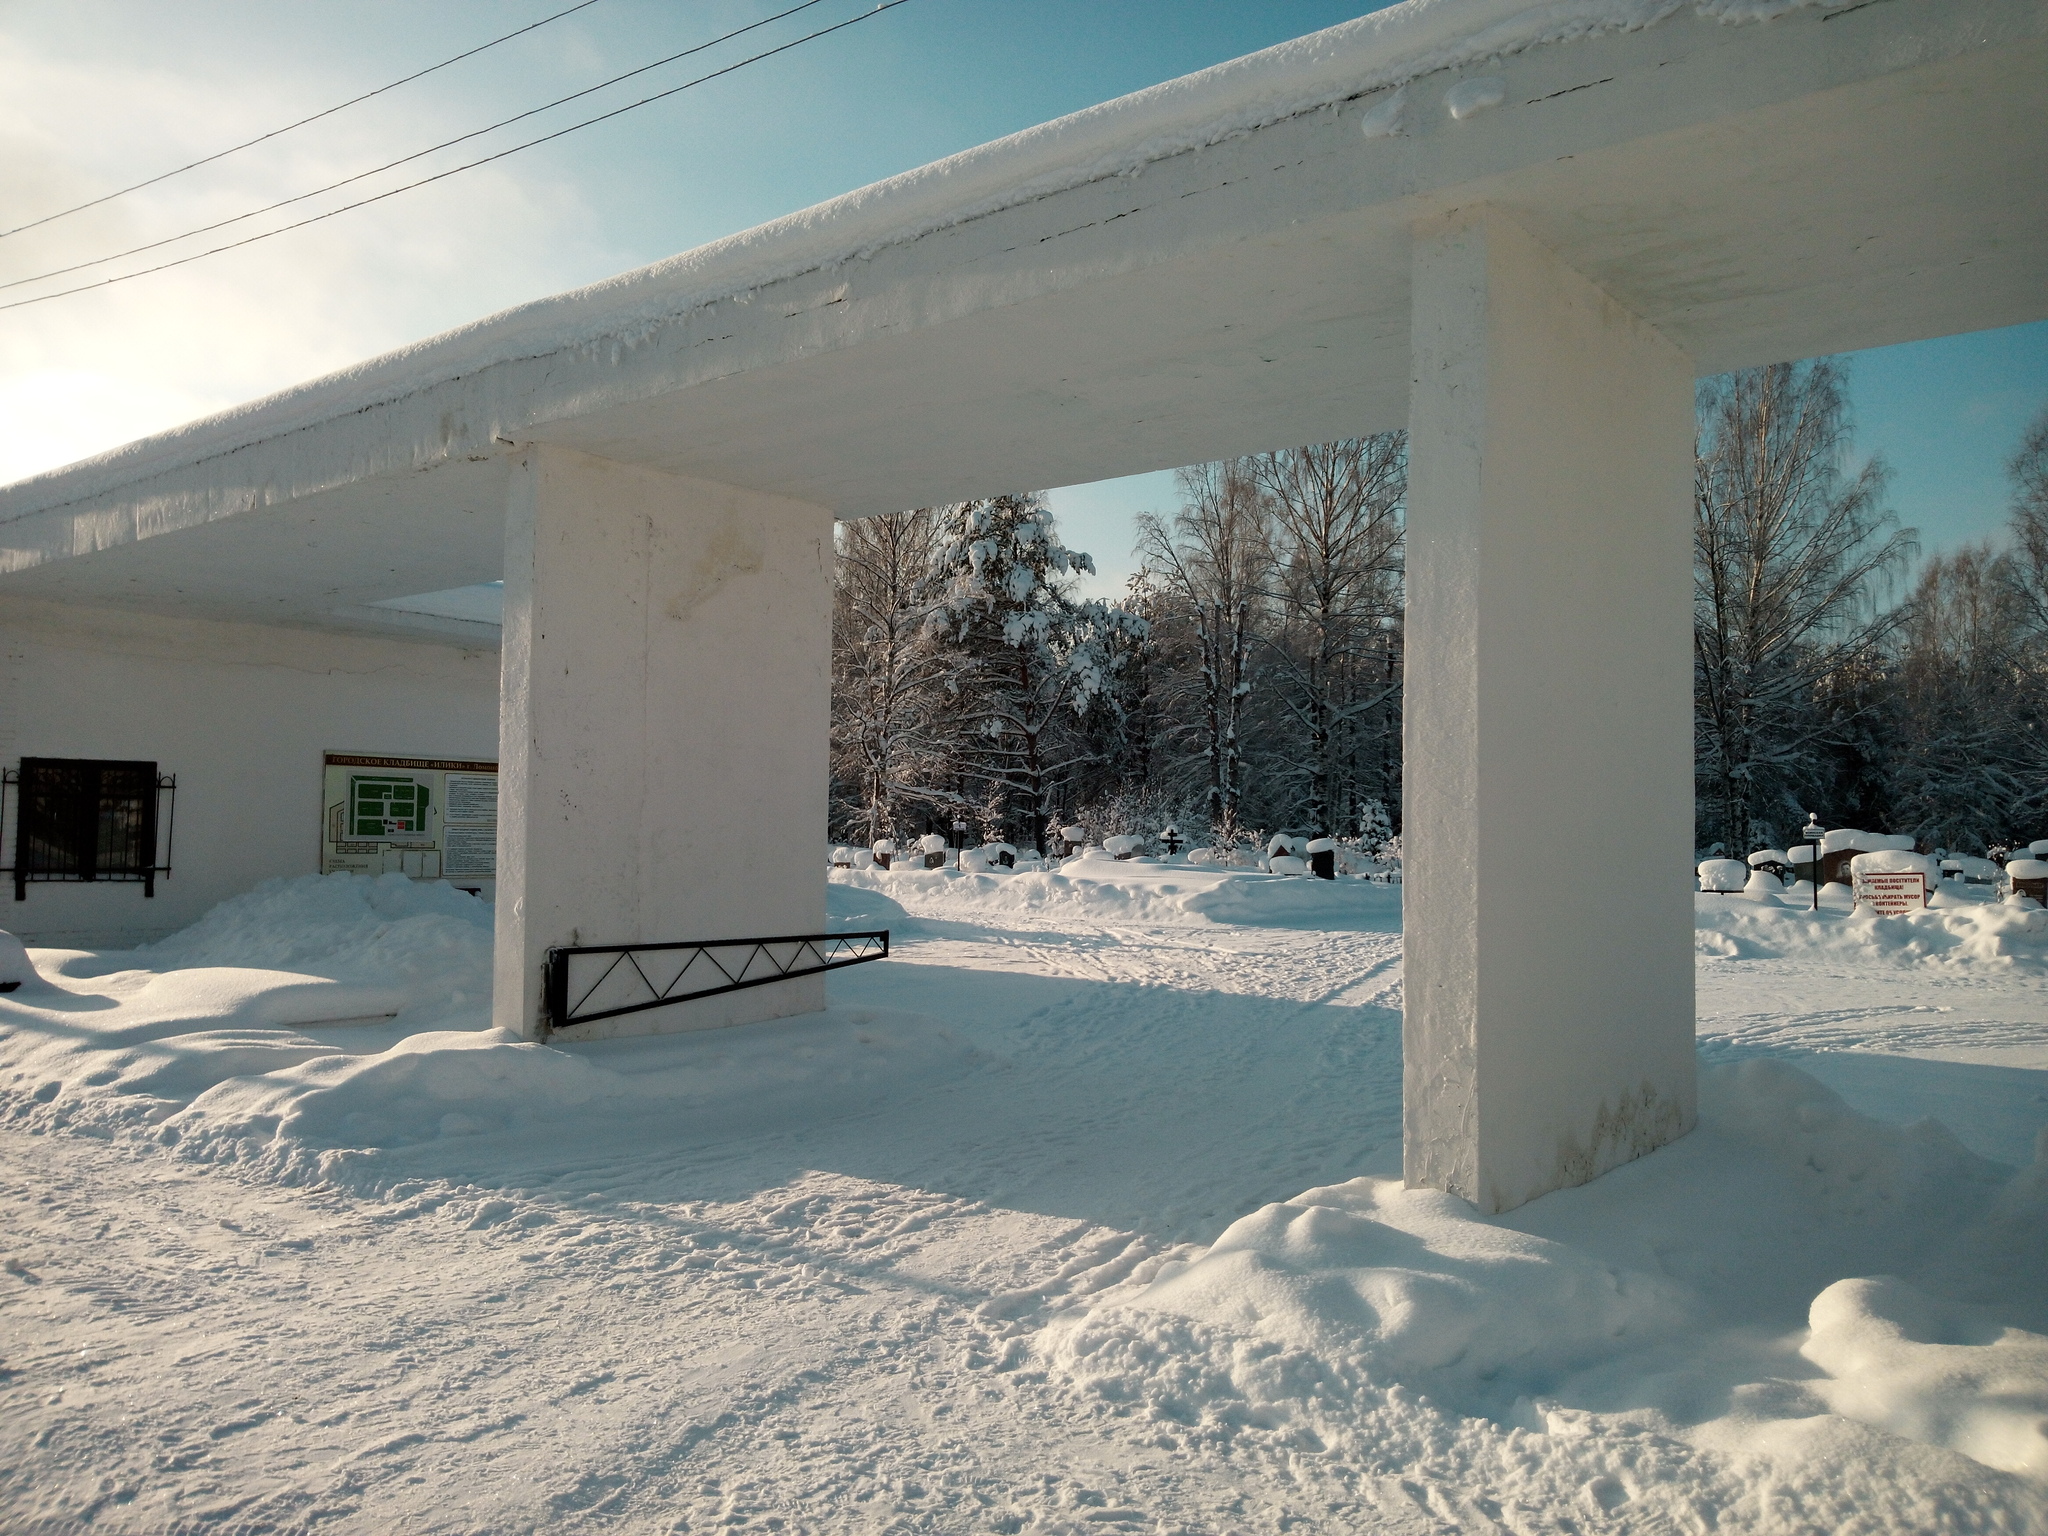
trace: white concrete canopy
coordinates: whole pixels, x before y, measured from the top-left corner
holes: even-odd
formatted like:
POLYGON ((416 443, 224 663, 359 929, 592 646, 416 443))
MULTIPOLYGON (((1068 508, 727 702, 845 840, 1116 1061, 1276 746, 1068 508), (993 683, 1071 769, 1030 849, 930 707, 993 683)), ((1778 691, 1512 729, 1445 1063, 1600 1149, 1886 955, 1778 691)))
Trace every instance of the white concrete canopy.
MULTIPOLYGON (((2041 0, 1858 0, 1812 5, 1735 0, 1410 0, 1407 4, 1050 124, 590 289, 534 304, 229 414, 0 490, 0 603, 11 596, 212 619, 476 641, 480 625, 376 607, 392 597, 507 579, 506 762, 548 750, 549 721, 520 737, 515 705, 551 709, 520 634, 548 604, 548 575, 517 533, 534 465, 610 463, 674 490, 649 494, 679 552, 712 537, 699 508, 805 507, 848 517, 1011 489, 1079 482, 1414 423, 1417 558, 1409 840, 1436 860, 1411 909, 1410 996, 1443 987, 1448 1012, 1411 1014, 1410 1097, 1461 1106, 1444 1123, 1410 1121, 1410 1175, 1508 1205, 1652 1144, 1689 1121, 1689 1066, 1671 1065, 1689 928, 1657 901, 1594 939, 1569 938, 1570 903, 1543 921, 1456 887, 1477 856, 1456 819, 1494 827, 1526 799, 1511 775, 1564 792, 1562 827, 1596 837, 1591 808, 1643 814, 1634 859, 1682 870, 1688 841, 1670 731, 1685 702, 1665 628, 1682 623, 1671 490, 1689 471, 1671 419, 1686 374, 2034 320, 2047 316, 2048 33, 2041 0), (1579 687, 1621 700, 1612 750, 1529 765, 1521 748, 1544 740, 1513 687, 1544 644, 1574 655, 1579 687), (1487 956, 1550 945, 1559 974, 1636 957, 1657 982, 1646 1014, 1617 983, 1582 1016, 1490 987, 1487 956), (1571 562, 1533 562, 1519 588, 1490 604, 1501 567, 1539 531, 1587 557, 1637 550, 1644 601, 1592 606, 1571 562), (1550 394, 1504 426, 1415 376, 1443 346, 1500 409, 1533 390, 1550 394), (1545 292, 1608 314, 1546 374, 1545 292), (1499 487, 1551 441, 1614 460, 1611 475, 1546 461, 1522 498, 1499 487), (1523 1017, 1541 1019, 1558 1071, 1516 1080, 1530 1053, 1492 1050, 1523 1017), (1600 1131, 1645 1084, 1666 1104, 1645 1136, 1600 1131), (1675 604, 1639 661, 1626 626, 1675 604), (1468 1048, 1476 1077, 1457 1100, 1451 1056, 1468 1048), (1641 399, 1616 396, 1622 376, 1651 381, 1641 399)), ((603 875, 597 851, 547 865, 556 930, 567 894, 603 875)), ((675 643, 652 632, 595 687, 622 690, 675 643)), ((639 933, 656 914, 698 911, 652 890, 608 919, 639 933)), ((812 683, 763 659, 753 684, 814 706, 812 683)), ((532 805, 507 819, 500 862, 512 867, 538 825, 532 805)), ((604 524, 577 491, 535 515, 604 524)), ((718 815, 718 784, 678 815, 718 815)), ((564 941, 534 930, 500 956, 564 941)))

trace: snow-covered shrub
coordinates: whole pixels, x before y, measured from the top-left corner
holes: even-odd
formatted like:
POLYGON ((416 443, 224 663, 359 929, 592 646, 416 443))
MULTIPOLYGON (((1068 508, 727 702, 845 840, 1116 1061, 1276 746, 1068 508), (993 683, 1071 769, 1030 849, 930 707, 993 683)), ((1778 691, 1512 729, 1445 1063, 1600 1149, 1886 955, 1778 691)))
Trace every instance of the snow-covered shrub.
POLYGON ((1398 859, 1398 842, 1393 831, 1389 813, 1384 803, 1377 799, 1368 799, 1361 806, 1358 845, 1365 856, 1383 864, 1389 862, 1389 850, 1393 849, 1393 857, 1398 859))

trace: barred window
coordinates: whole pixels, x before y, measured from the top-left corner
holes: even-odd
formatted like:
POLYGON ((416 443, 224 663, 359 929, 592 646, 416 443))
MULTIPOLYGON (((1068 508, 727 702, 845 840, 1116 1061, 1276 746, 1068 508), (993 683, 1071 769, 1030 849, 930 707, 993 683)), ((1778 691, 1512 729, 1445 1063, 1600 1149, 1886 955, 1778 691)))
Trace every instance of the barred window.
POLYGON ((24 885, 35 882, 142 882, 151 896, 157 867, 159 774, 155 762, 24 757, 20 762, 13 872, 17 899, 25 898, 24 885))

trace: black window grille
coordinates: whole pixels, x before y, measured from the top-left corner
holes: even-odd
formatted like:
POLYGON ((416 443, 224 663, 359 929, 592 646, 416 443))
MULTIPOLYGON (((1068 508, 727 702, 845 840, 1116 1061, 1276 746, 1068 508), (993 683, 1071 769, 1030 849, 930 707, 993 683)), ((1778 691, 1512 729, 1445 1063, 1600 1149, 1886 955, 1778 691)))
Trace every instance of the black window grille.
POLYGON ((14 791, 15 815, 12 875, 16 900, 25 900, 28 884, 50 882, 105 882, 142 883, 146 897, 153 897, 156 876, 169 874, 169 814, 160 814, 175 791, 175 776, 160 775, 155 762, 23 757, 19 769, 6 772, 3 786, 14 791))

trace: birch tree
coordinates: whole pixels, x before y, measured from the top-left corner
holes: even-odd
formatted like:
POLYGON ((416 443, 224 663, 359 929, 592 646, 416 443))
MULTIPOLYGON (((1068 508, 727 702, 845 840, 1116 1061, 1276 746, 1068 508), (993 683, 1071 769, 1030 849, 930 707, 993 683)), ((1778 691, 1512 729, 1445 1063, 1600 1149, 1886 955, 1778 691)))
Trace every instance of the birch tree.
POLYGON ((1879 609, 1879 590, 1912 553, 1912 538, 1880 504, 1887 474, 1875 458, 1853 473, 1845 465, 1850 439, 1845 366, 1836 358, 1748 369, 1701 384, 1695 520, 1696 774, 1702 833, 1739 852, 1797 820, 1801 788, 1814 782, 1819 746, 1842 721, 1814 709, 1815 688, 1832 669, 1862 665, 1882 646, 1898 618, 1879 609))
POLYGON ((1893 823, 1934 845, 1977 854, 2012 834, 2016 808, 2025 797, 2024 698, 2027 692, 2024 631, 2008 571, 2009 558, 1986 543, 1932 558, 1923 566, 1901 628, 1894 682, 1893 751, 1888 774, 1893 823))
POLYGON ((947 759, 944 702, 947 659, 929 635, 930 601, 922 594, 943 532, 938 512, 920 509, 839 524, 834 585, 831 755, 838 822, 865 842, 907 831, 906 814, 911 803, 929 799, 929 787, 947 759))
POLYGON ((1382 731, 1396 714, 1385 708, 1399 693, 1399 680, 1389 662, 1402 612, 1401 580, 1406 473, 1406 433, 1397 431, 1260 455, 1250 461, 1251 476, 1265 500, 1271 546, 1269 566, 1280 622, 1272 647, 1279 701, 1289 724, 1290 749, 1276 762, 1277 776, 1297 783, 1306 824, 1325 836, 1349 829, 1360 799, 1355 780, 1364 728, 1377 717, 1382 731))
POLYGON ((1188 664, 1179 675, 1186 713, 1170 729, 1184 741, 1191 740, 1202 769, 1204 803, 1214 838, 1225 845, 1237 838, 1244 787, 1243 726, 1252 689, 1252 655, 1270 570, 1267 503, 1249 458, 1183 468, 1175 476, 1183 505, 1170 522, 1151 512, 1137 518, 1137 550, 1155 584, 1165 618, 1181 633, 1188 664))

